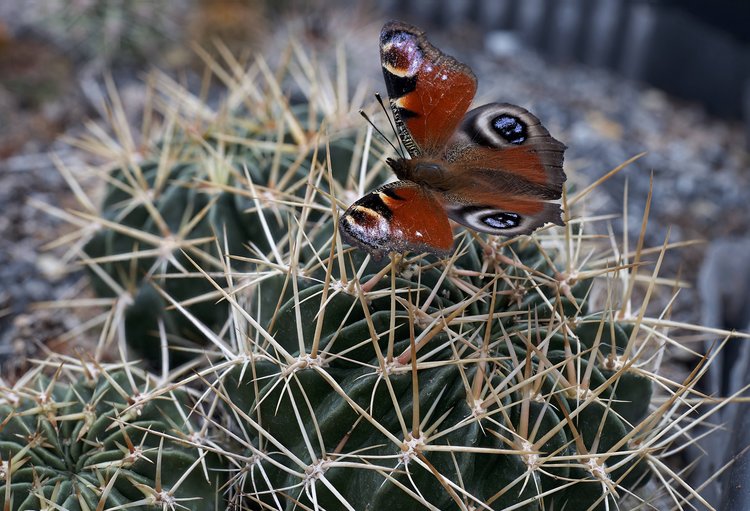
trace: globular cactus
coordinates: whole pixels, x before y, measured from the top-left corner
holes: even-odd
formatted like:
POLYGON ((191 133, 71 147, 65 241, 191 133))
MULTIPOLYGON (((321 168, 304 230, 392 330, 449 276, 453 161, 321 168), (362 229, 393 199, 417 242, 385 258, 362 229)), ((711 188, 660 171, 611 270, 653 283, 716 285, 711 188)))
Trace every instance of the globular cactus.
POLYGON ((101 294, 115 296, 100 348, 117 338, 155 364, 166 347, 174 358, 162 368, 184 374, 175 364, 189 359, 193 376, 174 385, 192 388, 206 403, 206 421, 230 479, 215 499, 237 509, 592 509, 626 508, 628 496, 639 506, 652 501, 636 494, 647 483, 670 495, 684 481, 669 478, 663 460, 683 428, 682 399, 693 383, 674 384, 654 376, 656 353, 663 352, 669 323, 649 317, 645 307, 657 281, 655 272, 647 279, 646 300, 630 309, 644 251, 641 241, 635 254, 619 254, 589 235, 588 219, 570 214, 589 188, 569 200, 568 226, 543 229, 529 237, 507 240, 457 230, 454 256, 444 259, 410 253, 379 261, 340 243, 336 220, 347 205, 384 180, 383 146, 352 124, 348 103, 337 100, 322 80, 283 95, 277 77, 296 78, 315 70, 297 48, 299 70, 271 72, 261 58, 250 67, 221 74, 229 88, 225 104, 212 111, 166 78, 158 78, 164 121, 153 140, 139 149, 127 140, 102 170, 109 187, 101 215, 83 215, 82 232, 97 224, 82 253, 101 294), (670 392, 667 398, 651 400, 656 381, 670 392))
MULTIPOLYGON (((187 308, 202 324, 217 332, 225 326, 230 315, 228 305, 216 302, 220 295, 194 266, 215 275, 225 270, 225 254, 237 256, 233 263, 235 270, 248 271, 269 260, 280 263, 279 254, 290 250, 289 223, 304 202, 311 168, 320 167, 330 158, 334 183, 345 182, 357 159, 358 135, 352 128, 324 138, 315 130, 330 117, 308 102, 294 107, 283 104, 263 104, 249 110, 244 102, 223 116, 207 120, 191 120, 202 128, 166 128, 158 142, 143 149, 139 158, 123 158, 104 169, 107 188, 96 222, 98 228, 83 247, 90 268, 95 291, 102 297, 122 297, 124 330, 128 345, 136 354, 160 366, 162 335, 169 339, 171 366, 192 359, 205 342, 202 332, 179 311, 169 308, 162 294, 166 294, 187 308)), ((329 193, 329 179, 318 179, 319 193, 329 193)), ((320 219, 321 211, 315 208, 305 214, 310 222, 320 219)))
POLYGON ((252 351, 221 377, 221 387, 245 437, 241 468, 234 477, 243 510, 260 503, 277 508, 388 509, 606 509, 616 505, 618 492, 629 492, 649 479, 643 451, 631 448, 641 438, 631 430, 646 415, 652 384, 648 378, 624 378, 628 371, 606 369, 609 354, 623 354, 629 328, 604 315, 588 315, 586 300, 591 281, 580 281, 562 295, 553 255, 527 241, 493 248, 482 242, 470 242, 461 257, 444 268, 425 263, 395 268, 392 283, 386 278, 365 291, 342 292, 300 277, 298 294, 277 307, 282 289, 292 287, 283 277, 269 278, 258 285, 254 312, 262 328, 248 331, 252 351), (510 265, 495 274, 481 270, 497 256, 510 265))
POLYGON ((189 418, 191 402, 185 390, 155 387, 153 380, 132 371, 120 370, 105 371, 101 368, 65 365, 49 378, 40 367, 26 375, 25 381, 10 389, 3 389, 0 406, 0 500, 8 511, 48 509, 82 510, 87 509, 183 509, 200 510, 223 509, 217 496, 225 477, 218 462, 219 458, 201 445, 203 429, 196 416, 189 418))
MULTIPOLYGON (((38 6, 18 3, 13 14, 51 39, 60 47, 75 54, 89 65, 101 68, 115 64, 137 64, 152 63, 161 55, 156 49, 164 49, 178 39, 182 21, 180 11, 185 11, 186 4, 170 7, 142 0, 135 0, 131 2, 70 2, 58 0, 51 0, 38 6)), ((173 49, 171 57, 175 57, 173 49)))

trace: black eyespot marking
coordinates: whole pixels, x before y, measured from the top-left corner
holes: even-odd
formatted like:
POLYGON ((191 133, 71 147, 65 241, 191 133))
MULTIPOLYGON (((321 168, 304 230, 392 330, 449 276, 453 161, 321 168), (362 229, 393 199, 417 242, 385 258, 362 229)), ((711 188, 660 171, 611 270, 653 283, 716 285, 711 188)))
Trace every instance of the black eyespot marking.
MULTIPOLYGON (((382 198, 376 193, 369 193, 359 200, 356 204, 371 211, 379 215, 389 221, 392 216, 392 210, 384 203, 382 198)), ((356 221, 361 221, 362 217, 356 215, 361 215, 365 214, 355 210, 351 212, 356 221)), ((394 199, 402 200, 397 195, 394 199)))
POLYGON ((416 90, 417 82, 417 76, 399 76, 388 71, 387 69, 383 68, 383 71, 388 97, 394 100, 402 97, 416 90))
POLYGON ((403 107, 396 106, 395 108, 398 116, 400 120, 405 121, 416 117, 420 117, 418 113, 403 107))
POLYGON ((382 46, 396 38, 398 36, 402 36, 403 30, 396 29, 392 29, 387 31, 382 31, 380 35, 380 45, 382 46))
POLYGON ((519 214, 508 212, 495 212, 482 217, 480 220, 493 229, 510 229, 519 226, 521 222, 521 218, 519 214))
POLYGON ((351 219, 355 222, 347 221, 343 221, 339 223, 339 227, 343 240, 350 245, 357 245, 363 247, 368 247, 376 250, 381 248, 381 244, 384 240, 382 238, 371 236, 373 231, 368 224, 372 220, 367 218, 363 213, 358 213, 359 218, 352 213, 351 219), (362 236, 363 231, 367 232, 370 236, 362 236))
POLYGON ((396 189, 391 187, 387 187, 380 190, 380 193, 382 193, 390 198, 391 198, 395 200, 402 201, 406 200, 404 198, 398 195, 396 189))
POLYGON ((526 124, 517 117, 506 114, 503 114, 492 120, 492 128, 509 143, 514 144, 522 144, 527 138, 527 129, 526 124))

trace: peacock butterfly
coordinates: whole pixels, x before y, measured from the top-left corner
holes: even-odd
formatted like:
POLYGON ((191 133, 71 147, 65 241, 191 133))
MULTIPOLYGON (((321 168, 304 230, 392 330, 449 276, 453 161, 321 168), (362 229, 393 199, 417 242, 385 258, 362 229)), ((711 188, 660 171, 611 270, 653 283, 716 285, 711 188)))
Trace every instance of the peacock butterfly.
POLYGON ((562 168, 565 145, 551 136, 536 117, 521 107, 505 103, 492 103, 467 111, 477 90, 477 79, 469 67, 434 47, 418 27, 392 20, 383 27, 380 36, 381 64, 397 133, 409 157, 386 160, 398 179, 369 193, 351 205, 339 220, 339 228, 344 241, 362 248, 377 257, 389 252, 426 251, 445 256, 453 245, 453 236, 449 218, 477 231, 508 236, 530 233, 547 222, 563 225, 559 202, 566 177, 562 168))

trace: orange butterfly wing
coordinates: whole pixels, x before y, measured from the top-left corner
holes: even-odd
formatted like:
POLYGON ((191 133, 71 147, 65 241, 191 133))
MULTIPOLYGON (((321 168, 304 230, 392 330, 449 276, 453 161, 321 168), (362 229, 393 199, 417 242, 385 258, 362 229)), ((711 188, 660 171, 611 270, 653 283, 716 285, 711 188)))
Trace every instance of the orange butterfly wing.
POLYGON ((436 155, 442 151, 462 120, 476 94, 477 80, 470 68, 450 56, 444 54, 427 40, 423 31, 406 23, 391 21, 383 27, 380 37, 380 52, 382 68, 390 103, 396 122, 398 134, 412 158, 424 155, 436 155))
POLYGON ((397 181, 385 185, 367 194, 349 207, 339 221, 339 227, 343 240, 349 244, 358 246, 370 252, 377 258, 388 252, 425 251, 446 255, 452 247, 453 237, 447 213, 434 194, 409 181, 397 181))
POLYGON ((566 177, 562 168, 565 146, 550 135, 537 118, 524 109, 511 104, 491 104, 468 111, 477 89, 476 78, 470 68, 431 45, 419 28, 400 22, 389 22, 382 29, 380 39, 381 64, 398 135, 412 159, 399 158, 388 162, 400 180, 373 191, 350 206, 340 219, 339 228, 344 241, 356 245, 378 257, 389 251, 427 251, 447 255, 453 242, 449 218, 479 231, 509 236, 529 233, 547 222, 562 224, 562 212, 559 202, 566 177))

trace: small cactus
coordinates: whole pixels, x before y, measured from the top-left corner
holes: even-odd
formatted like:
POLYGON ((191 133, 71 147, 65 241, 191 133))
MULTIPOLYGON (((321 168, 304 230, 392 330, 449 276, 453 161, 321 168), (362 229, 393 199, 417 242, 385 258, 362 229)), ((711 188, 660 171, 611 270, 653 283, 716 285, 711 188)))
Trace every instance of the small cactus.
POLYGON ((257 289, 258 317, 269 319, 263 326, 274 342, 258 340, 256 356, 240 363, 223 377, 222 386, 235 410, 245 412, 246 459, 254 461, 235 475, 241 494, 250 501, 291 510, 295 505, 363 509, 412 509, 419 504, 442 510, 485 505, 492 509, 603 509, 614 504, 617 487, 629 492, 649 479, 643 452, 630 450, 635 440, 631 425, 644 418, 652 384, 647 378, 617 379, 627 371, 609 371, 612 381, 598 368, 608 353, 617 353, 625 331, 618 322, 587 314, 586 296, 591 282, 574 283, 568 296, 541 291, 536 280, 519 274, 529 272, 553 285, 556 272, 549 253, 527 242, 515 242, 488 256, 473 242, 460 259, 442 271, 431 264, 400 272, 396 264, 393 286, 380 282, 365 293, 326 292, 325 284, 309 286, 301 278, 298 293, 271 314, 262 308, 274 307, 283 282, 265 281, 257 289), (511 262, 504 272, 483 273, 480 266, 498 255, 511 262), (577 311, 564 316, 556 312, 577 311))
POLYGON ((5 510, 18 511, 42 509, 131 509, 176 508, 199 510, 219 509, 215 495, 225 477, 219 468, 216 455, 194 444, 200 437, 200 428, 194 419, 188 419, 190 402, 184 390, 156 389, 151 379, 130 371, 120 370, 91 372, 92 368, 63 366, 50 378, 40 367, 26 375, 27 380, 11 389, 4 389, 0 401, 0 477, 4 482, 0 487, 0 500, 6 503, 5 510))

